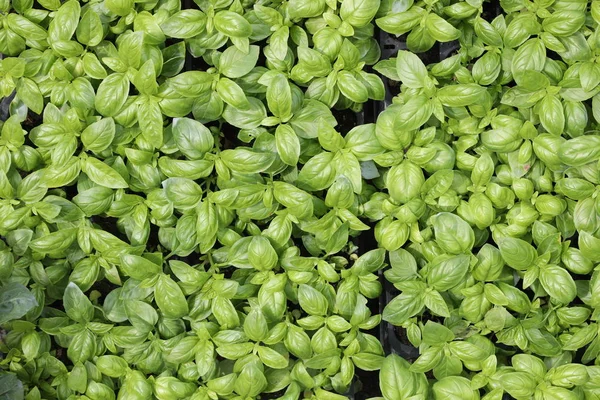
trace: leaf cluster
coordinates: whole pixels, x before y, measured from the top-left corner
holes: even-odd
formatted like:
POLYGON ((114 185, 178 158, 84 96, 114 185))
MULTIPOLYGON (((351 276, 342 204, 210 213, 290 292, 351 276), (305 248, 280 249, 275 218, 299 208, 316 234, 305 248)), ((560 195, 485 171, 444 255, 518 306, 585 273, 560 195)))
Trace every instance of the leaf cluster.
POLYGON ((0 95, 9 106, 8 118, 0 123, 0 317, 1 326, 0 397, 61 400, 280 399, 340 400, 360 389, 359 371, 379 371, 381 399, 501 399, 506 393, 516 399, 591 399, 600 395, 598 310, 600 306, 600 205, 597 194, 600 183, 600 66, 598 62, 599 2, 501 0, 498 15, 489 18, 489 4, 476 0, 288 0, 103 1, 0 0, 0 95), (414 361, 386 354, 377 330, 382 323, 394 325, 420 353, 414 361), (345 129, 337 123, 341 114, 387 98, 391 103, 375 120, 345 129), (375 29, 406 38, 406 49, 383 61, 375 29), (423 54, 441 43, 453 43, 457 49, 449 58, 426 65, 423 54), (385 282, 396 294, 381 312, 376 306, 385 282))

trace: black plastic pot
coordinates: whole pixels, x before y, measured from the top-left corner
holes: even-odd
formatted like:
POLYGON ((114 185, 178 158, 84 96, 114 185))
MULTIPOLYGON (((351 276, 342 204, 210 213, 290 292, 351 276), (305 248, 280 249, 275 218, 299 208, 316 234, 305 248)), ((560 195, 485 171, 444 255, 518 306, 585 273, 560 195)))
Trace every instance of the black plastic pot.
MULTIPOLYGON (((402 333, 402 329, 383 321, 380 326, 380 336, 381 342, 386 352, 397 354, 409 360, 414 360, 418 355, 418 350, 411 345, 402 333)), ((385 60, 396 56, 399 50, 407 50, 406 35, 398 36, 376 29, 376 35, 381 47, 381 59, 385 60)), ((439 62, 451 56, 461 48, 458 41, 443 43, 436 42, 431 49, 418 55, 426 65, 439 62)), ((375 102, 375 117, 392 104, 393 97, 399 93, 399 83, 390 80, 384 76, 380 76, 383 80, 386 92, 384 101, 375 102)), ((387 282, 382 273, 381 280, 383 291, 380 298, 380 312, 383 312, 384 307, 395 297, 400 293, 390 282, 387 282)), ((491 0, 484 3, 481 16, 490 22, 497 16, 503 13, 499 0, 491 0)), ((377 244, 375 243, 366 249, 376 248, 377 244)))
MULTIPOLYGON (((404 329, 383 321, 380 325, 380 339, 386 354, 397 354, 412 363, 418 357, 420 352, 408 341, 404 329)), ((381 59, 388 59, 396 56, 399 50, 407 50, 406 36, 397 37, 377 29, 376 34, 381 47, 381 59)), ((460 48, 460 44, 456 41, 447 43, 436 43, 431 49, 426 52, 418 54, 426 65, 439 62, 453 55, 460 48)), ((399 83, 392 81, 381 75, 386 91, 385 100, 375 102, 375 112, 376 116, 392 104, 393 97, 399 93, 399 83)), ((380 279, 383 289, 379 302, 380 313, 400 292, 386 279, 380 271, 380 279)), ((491 22, 494 18, 502 13, 502 9, 498 0, 492 0, 484 3, 482 17, 491 22)), ((502 400, 512 400, 511 396, 505 394, 502 400)), ((366 250, 377 247, 377 243, 373 243, 366 250)))
MULTIPOLYGON (((9 115, 9 107, 10 103, 14 97, 15 96, 15 92, 14 91, 11 95, 5 98, 0 101, 0 121, 4 122, 8 119, 9 115)), ((0 62, 3 58, 3 56, 0 52, 0 62)))

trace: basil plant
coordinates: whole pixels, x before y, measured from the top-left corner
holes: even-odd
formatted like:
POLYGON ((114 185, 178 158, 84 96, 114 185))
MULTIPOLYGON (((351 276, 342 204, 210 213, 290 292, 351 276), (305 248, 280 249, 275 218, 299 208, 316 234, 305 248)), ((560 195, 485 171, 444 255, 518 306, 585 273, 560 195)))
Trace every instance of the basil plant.
POLYGON ((34 400, 243 400, 266 399, 474 400, 485 399, 587 400, 600 397, 600 273, 600 135, 600 1, 453 0, 92 0, 0 0, 0 398, 34 400))

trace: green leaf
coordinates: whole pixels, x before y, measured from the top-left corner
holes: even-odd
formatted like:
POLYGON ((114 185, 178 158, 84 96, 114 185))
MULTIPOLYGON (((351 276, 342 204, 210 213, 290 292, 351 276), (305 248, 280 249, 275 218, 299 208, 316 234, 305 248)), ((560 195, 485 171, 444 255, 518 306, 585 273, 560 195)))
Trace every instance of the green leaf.
POLYGON ((432 217, 432 221, 437 244, 446 252, 452 254, 457 254, 469 252, 473 248, 475 240, 473 229, 462 219, 457 215, 445 212, 441 212, 432 217))
POLYGON ((129 367, 127 362, 122 358, 117 356, 111 355, 105 355, 98 357, 95 363, 100 372, 110 377, 119 377, 124 376, 126 372, 129 367))
POLYGON ((540 103, 539 113, 542 126, 549 132, 555 135, 560 135, 564 132, 565 120, 563 106, 560 100, 555 96, 547 95, 540 103))
POLYGON ((325 55, 316 50, 312 49, 308 47, 299 47, 298 50, 299 66, 305 67, 311 75, 315 77, 321 77, 326 76, 332 70, 331 61, 325 55))
POLYGON ((222 11, 217 12, 213 20, 215 28, 220 32, 226 36, 240 38, 244 38, 249 37, 252 33, 252 26, 244 17, 234 12, 222 10, 222 11))
POLYGON ((77 233, 77 228, 68 228, 59 230, 33 240, 29 243, 29 247, 33 250, 40 253, 59 253, 65 250, 75 241, 77 233))
POLYGON ((326 0, 315 0, 311 1, 297 0, 289 0, 288 11, 292 18, 302 18, 319 17, 323 12, 325 8, 326 4, 326 0))
MULTIPOLYGON (((235 308, 233 304, 229 299, 218 296, 212 301, 211 308, 213 314, 217 320, 217 322, 225 328, 234 328, 238 326, 240 322, 238 315, 235 308)), ((244 351, 245 355, 250 351, 244 351)))
POLYGON ((274 153, 260 153, 242 147, 235 149, 231 149, 225 150, 220 153, 221 159, 226 166, 235 172, 243 174, 251 174, 263 172, 267 170, 271 166, 275 159, 274 153))
POLYGON ((250 363, 244 366, 238 376, 235 382, 235 392, 247 398, 253 398, 257 396, 267 388, 267 380, 262 372, 256 364, 250 363))
POLYGON ((524 270, 532 266, 537 256, 535 248, 528 243, 521 239, 506 237, 499 241, 499 248, 503 259, 509 266, 518 270, 524 270))
POLYGON ((353 74, 347 71, 342 70, 338 74, 337 86, 341 93, 350 100, 357 103, 363 103, 367 101, 369 97, 368 91, 364 84, 353 74))
POLYGON ((125 17, 132 11, 134 4, 134 0, 106 0, 105 4, 108 10, 115 14, 119 16, 125 17))
POLYGON ((429 273, 427 277, 427 281, 431 287, 439 291, 444 291, 449 290, 456 286, 461 284, 469 269, 470 257, 466 255, 459 255, 441 260, 433 263, 430 267, 429 273))
POLYGON ((550 265, 549 266, 541 268, 539 279, 542 286, 550 296, 564 304, 570 303, 577 296, 577 288, 575 282, 569 273, 565 269, 558 266, 550 265))
POLYGON ((290 86, 286 77, 282 74, 276 74, 271 81, 267 89, 266 97, 269 108, 273 114, 275 116, 286 122, 292 117, 292 94, 290 86))
POLYGON ((150 331, 158 321, 158 314, 154 307, 142 301, 132 300, 127 300, 125 303, 125 308, 128 319, 135 328, 141 331, 150 331))
POLYGON ((403 12, 391 13, 375 21, 377 25, 386 32, 396 35, 402 35, 408 32, 420 24, 422 16, 426 14, 426 11, 420 7, 415 6, 403 12))
POLYGON ((222 101, 233 107, 244 110, 250 108, 250 103, 243 90, 238 84, 231 80, 227 78, 220 78, 216 86, 216 90, 218 94, 222 101))
POLYGON ((389 217, 376 224, 375 237, 382 247, 389 251, 395 251, 405 244, 409 236, 410 232, 409 226, 405 222, 398 220, 393 220, 389 217))
POLYGON ((173 38, 184 39, 191 38, 198 35, 204 31, 207 19, 205 14, 199 10, 187 9, 175 13, 163 22, 160 26, 165 35, 173 38))
POLYGON ((335 163, 335 167, 336 171, 343 171, 343 175, 350 181, 353 187, 355 193, 362 193, 362 176, 360 164, 357 158, 351 152, 345 151, 339 151, 334 157, 333 162, 335 163))
POLYGON ((429 386, 424 374, 420 373, 411 372, 409 363, 398 355, 392 354, 387 357, 383 362, 380 373, 380 388, 385 400, 390 400, 407 399, 413 396, 419 396, 423 398, 427 398, 429 391, 429 386))
POLYGON ((306 333, 301 329, 294 325, 289 325, 286 336, 285 335, 284 343, 289 352, 300 359, 307 360, 311 358, 312 354, 312 350, 310 344, 310 339, 306 333))
POLYGON ((95 55, 90 53, 86 53, 83 57, 82 62, 83 60, 83 68, 86 74, 95 79, 102 79, 106 78, 107 72, 98 59, 95 55))
POLYGON ((600 157, 600 137, 596 136, 587 135, 568 140, 556 151, 561 161, 567 165, 572 166, 581 166, 590 162, 596 160, 600 157))
POLYGON ((500 34, 494 26, 482 18, 475 19, 474 27, 476 35, 485 43, 488 45, 493 46, 501 47, 503 44, 502 38, 500 34))
POLYGON ((413 88, 421 88, 425 86, 428 75, 426 67, 416 54, 404 50, 398 52, 396 60, 396 67, 399 80, 408 87, 413 88))
POLYGON ((302 138, 318 138, 321 129, 329 129, 325 127, 334 127, 337 123, 329 108, 321 102, 313 100, 305 100, 300 110, 294 113, 294 117, 290 120, 290 124, 294 129, 298 136, 302 138))
POLYGON ((425 20, 425 26, 429 35, 434 39, 441 42, 447 42, 458 39, 462 33, 447 21, 435 13, 429 13, 425 20))
POLYGON ((50 41, 54 42, 70 40, 75 32, 79 22, 81 7, 78 1, 74 0, 70 0, 62 4, 54 16, 54 17, 50 23, 48 31, 50 41))
POLYGON ((294 130, 288 125, 279 125, 276 129, 275 134, 275 138, 277 149, 279 156, 284 163, 288 165, 295 166, 297 165, 299 159, 301 148, 300 142, 294 130))
POLYGON ((185 156, 191 160, 202 159, 206 153, 212 149, 214 145, 214 139, 211 131, 199 122, 189 118, 174 118, 172 129, 173 138, 177 147, 185 156))
POLYGON ((472 343, 465 341, 455 341, 451 343, 450 342, 449 347, 450 351, 462 361, 465 362, 480 362, 486 358, 488 354, 485 350, 472 343))
POLYGON ((530 39, 517 49, 513 57, 512 62, 512 71, 514 77, 528 70, 539 71, 543 70, 546 58, 546 50, 542 41, 538 39, 530 39))
POLYGON ((384 356, 363 352, 362 353, 358 353, 352 356, 352 359, 356 366, 363 370, 368 371, 374 371, 380 369, 385 358, 384 356))
POLYGON ((317 290, 308 285, 303 284, 298 287, 298 299, 301 307, 305 311, 310 315, 327 315, 328 304, 327 300, 324 295, 317 290))
POLYGON ((282 182, 274 182, 273 189, 274 189, 273 193, 276 201, 287 208, 291 214, 301 219, 305 219, 313 215, 313 211, 314 209, 312 196, 308 193, 288 183, 282 182))
POLYGON ((438 90, 437 94, 437 98, 444 106, 455 107, 468 106, 477 103, 486 91, 484 87, 474 84, 459 84, 455 85, 451 85, 445 86, 438 90))
POLYGON ((215 78, 215 76, 203 71, 188 71, 175 75, 167 81, 179 95, 186 97, 197 97, 210 91, 215 78))
MULTIPOLYGON (((156 82, 156 71, 153 60, 148 60, 140 67, 138 71, 133 77, 132 82, 138 90, 139 93, 149 96, 156 94, 158 88, 158 84, 156 82)), ((146 98, 145 104, 157 104, 157 102, 150 98, 146 98)), ((143 123, 144 121, 138 117, 140 123, 143 123)), ((138 110, 138 116, 140 115, 138 110)))
POLYGON ((422 185, 425 183, 425 180, 422 169, 417 166, 413 163, 405 159, 401 164, 393 166, 388 172, 386 180, 389 193, 391 198, 399 203, 406 203, 420 194, 422 185))
POLYGON ((426 294, 424 299, 424 303, 427 308, 432 312, 437 315, 444 317, 450 317, 450 312, 446 302, 440 294, 440 293, 434 290, 426 294))
POLYGON ((404 131, 411 131, 419 128, 428 121, 432 114, 433 110, 432 102, 428 98, 426 95, 418 95, 413 97, 405 104, 400 108, 396 116, 396 121, 395 128, 404 131))
POLYGON ((262 346, 258 346, 258 354, 262 362, 267 366, 271 368, 278 369, 283 369, 287 367, 289 362, 287 358, 282 355, 278 352, 268 347, 262 346))
POLYGON ((75 321, 84 324, 90 322, 94 315, 94 308, 91 302, 87 297, 75 283, 71 282, 66 287, 63 297, 63 305, 68 316, 75 321))
POLYGON ((367 25, 375 17, 380 5, 380 0, 343 0, 340 10, 340 15, 343 20, 356 27, 362 27, 367 25))
POLYGON ((99 185, 114 189, 123 188, 128 188, 129 186, 127 183, 119 173, 108 165, 97 159, 92 157, 87 157, 83 163, 82 170, 93 182, 99 185))
POLYGON ((168 275, 160 275, 157 282, 154 290, 155 300, 158 307, 166 318, 180 318, 187 315, 190 312, 184 295, 179 286, 168 275))
MULTIPOLYGON (((2 286, 0 292, 0 325, 4 324, 12 320, 18 319, 24 316, 24 315, 39 304, 33 294, 23 285, 15 282, 11 282, 2 286)), ((0 376, 1 380, 4 376, 0 376)))
POLYGON ((271 270, 277 265, 278 259, 277 253, 270 243, 268 239, 262 236, 254 236, 251 241, 248 247, 248 259, 251 265, 258 270, 264 271, 271 270))
POLYGON ((418 358, 414 362, 409 369, 413 372, 424 373, 429 371, 436 367, 439 364, 443 357, 443 353, 439 346, 432 346, 422 352, 418 358))
POLYGON ((98 88, 95 100, 95 105, 98 112, 104 116, 108 117, 117 115, 121 111, 127 100, 130 86, 126 75, 122 73, 114 73, 103 79, 98 88))
MULTIPOLYGON (((253 308, 247 315, 245 320, 243 326, 244 331, 249 338, 257 342, 263 340, 268 337, 269 330, 268 326, 267 321, 262 311, 258 308, 253 308)), ((285 365, 287 367, 287 361, 285 365)))
POLYGON ((385 306, 382 315, 382 319, 395 325, 400 325, 407 321, 408 319, 422 311, 424 304, 424 297, 419 293, 410 292, 410 293, 405 292, 395 298, 385 306))
POLYGON ((139 105, 137 114, 140 127, 142 130, 142 135, 148 142, 153 144, 154 147, 160 147, 163 143, 163 122, 161 110, 157 102, 146 97, 146 101, 144 101, 139 105))
POLYGON ((21 36, 28 39, 28 40, 41 41, 45 40, 47 38, 47 34, 45 30, 41 27, 28 19, 18 14, 11 13, 6 16, 6 22, 8 26, 12 31, 21 36))
POLYGON ((47 188, 44 182, 43 177, 41 173, 32 173, 27 176, 22 180, 17 188, 16 197, 28 204, 40 202, 44 198, 47 193, 47 188))
POLYGON ((336 178, 336 171, 332 162, 334 156, 332 153, 324 152, 311 158, 300 171, 297 183, 310 190, 321 190, 330 186, 336 178))
POLYGON ((448 376, 437 381, 431 388, 436 399, 459 400, 477 400, 480 398, 479 391, 474 390, 471 388, 470 381, 466 378, 458 376, 448 376))
POLYGON ((21 78, 18 82, 16 88, 16 92, 19 97, 25 104, 29 108, 34 112, 38 114, 42 113, 44 106, 44 100, 39 88, 37 84, 32 80, 28 78, 21 78))
POLYGON ((90 360, 94 355, 96 351, 96 339, 93 333, 89 329, 84 329, 75 334, 70 343, 67 350, 67 355, 73 363, 84 362, 90 360))
POLYGON ((24 391, 22 382, 17 378, 17 376, 11 373, 7 373, 0 375, 0 400, 24 400, 24 391))
MULTIPOLYGON (((263 103, 259 99, 252 97, 245 97, 249 105, 243 104, 246 109, 239 108, 229 105, 222 112, 224 119, 230 124, 241 129, 253 129, 258 127, 267 116, 266 109, 263 103)), ((219 117, 221 113, 219 110, 214 120, 219 117)), ((220 110, 223 106, 221 101, 220 110)), ((216 108, 218 104, 213 103, 216 108)))
POLYGON ((582 64, 579 73, 580 81, 582 88, 586 91, 593 91, 597 87, 600 82, 600 66, 593 62, 587 62, 582 64))
POLYGON ((221 55, 219 59, 219 72, 231 79, 242 77, 250 72, 255 67, 259 57, 260 49, 258 46, 252 45, 248 53, 245 53, 239 50, 235 47, 228 47, 221 55))
POLYGON ((104 34, 104 29, 99 16, 94 10, 87 10, 84 14, 79 23, 76 32, 77 40, 81 43, 90 46, 97 46, 102 41, 104 34))
POLYGON ((501 380, 502 388, 512 396, 517 398, 528 397, 532 397, 534 393, 537 384, 534 378, 531 374, 524 372, 510 372, 502 375, 501 380))
POLYGON ((81 134, 81 140, 84 146, 89 150, 97 153, 101 152, 109 147, 114 139, 116 130, 114 121, 111 117, 102 119, 89 125, 81 134))
POLYGON ((202 188, 192 180, 188 178, 183 178, 177 177, 175 178, 169 178, 162 183, 167 198, 173 205, 175 207, 179 209, 192 209, 199 203, 202 198, 203 192, 202 188))
POLYGON ((154 277, 162 272, 161 266, 145 258, 136 255, 128 254, 122 254, 120 257, 120 266, 125 275, 141 281, 147 279, 153 278, 154 277))
POLYGON ((558 37, 569 36, 578 31, 583 25, 585 21, 585 12, 582 10, 557 10, 543 20, 542 25, 544 31, 548 32, 558 37))

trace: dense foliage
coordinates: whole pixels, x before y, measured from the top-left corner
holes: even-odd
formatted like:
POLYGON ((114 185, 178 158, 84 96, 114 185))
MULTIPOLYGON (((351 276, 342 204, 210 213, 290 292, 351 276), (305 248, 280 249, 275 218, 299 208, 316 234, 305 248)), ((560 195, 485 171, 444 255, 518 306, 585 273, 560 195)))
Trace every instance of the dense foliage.
POLYGON ((137 0, 0 0, 0 98, 6 111, 0 129, 0 399, 172 400, 343 399, 353 395, 388 400, 500 400, 507 394, 516 400, 600 399, 600 325, 600 273, 594 269, 600 261, 600 137, 596 131, 600 118, 600 0, 502 0, 498 5, 477 0, 137 0), (378 327, 393 325, 406 344, 419 348, 416 360, 387 354, 378 327), (347 128, 339 120, 377 102, 386 106, 376 119, 347 128), (379 30, 404 49, 381 61, 379 30), (447 45, 456 50, 426 65, 427 55, 447 45), (385 285, 395 296, 379 313, 378 303, 385 285), (379 390, 368 389, 369 371, 379 371, 379 390))

